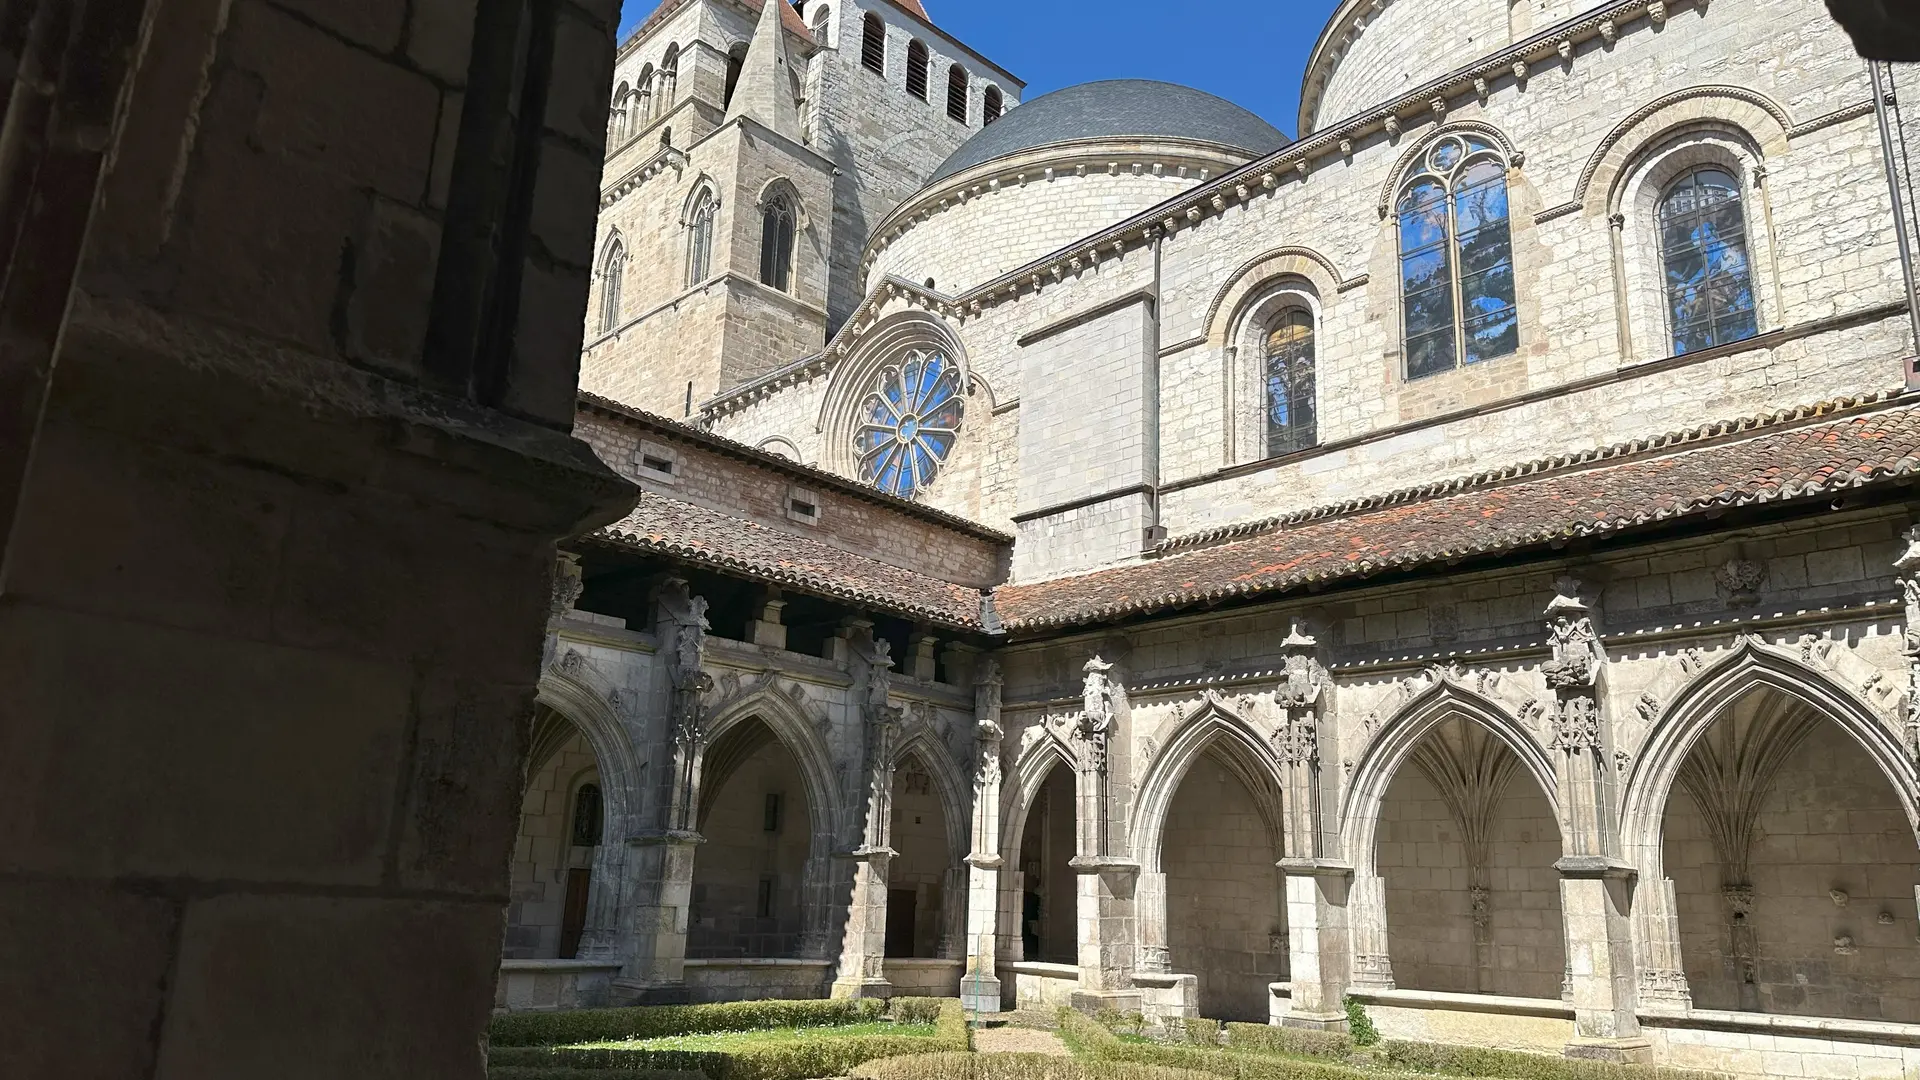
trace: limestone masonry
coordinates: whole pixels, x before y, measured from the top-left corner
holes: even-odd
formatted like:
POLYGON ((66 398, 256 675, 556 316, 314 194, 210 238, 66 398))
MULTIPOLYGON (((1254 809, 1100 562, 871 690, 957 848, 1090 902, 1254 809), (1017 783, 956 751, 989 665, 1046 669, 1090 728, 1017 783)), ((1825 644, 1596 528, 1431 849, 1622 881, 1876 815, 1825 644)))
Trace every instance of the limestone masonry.
POLYGON ((1297 138, 1210 94, 1136 79, 1091 83, 1022 101, 1022 81, 943 31, 914 0, 669 0, 619 49, 575 432, 646 494, 631 516, 570 544, 555 588, 498 1003, 503 1008, 775 996, 957 994, 984 1011, 1056 1004, 1340 1029, 1351 996, 1385 1033, 1761 1075, 1905 1076, 1920 1068, 1920 494, 1920 402, 1909 394, 1913 337, 1888 176, 1907 191, 1913 72, 1893 68, 1885 151, 1870 72, 1816 0, 1345 0, 1311 53, 1297 138))

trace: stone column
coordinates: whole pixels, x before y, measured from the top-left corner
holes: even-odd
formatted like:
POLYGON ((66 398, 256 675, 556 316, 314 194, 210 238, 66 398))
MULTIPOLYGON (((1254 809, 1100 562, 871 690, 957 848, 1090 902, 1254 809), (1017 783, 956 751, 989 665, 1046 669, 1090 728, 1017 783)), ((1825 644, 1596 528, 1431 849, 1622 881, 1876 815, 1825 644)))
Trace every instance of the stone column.
POLYGON ((1282 645, 1283 679, 1274 696, 1281 717, 1272 743, 1283 772, 1284 857, 1277 863, 1286 877, 1289 971, 1293 994, 1286 1021, 1287 1025, 1345 1031, 1344 997, 1352 964, 1348 904, 1353 867, 1324 855, 1331 830, 1326 820, 1321 769, 1320 737, 1332 696, 1332 681, 1320 660, 1318 642, 1297 618, 1282 645))
POLYGON ((1558 752, 1560 804, 1567 830, 1566 850, 1555 868, 1560 870, 1569 995, 1575 1011, 1575 1040, 1566 1050, 1569 1055, 1619 1061, 1650 1060, 1650 1042, 1641 1036, 1636 1011, 1637 980, 1631 932, 1632 869, 1620 859, 1611 729, 1601 708, 1605 661, 1592 613, 1577 580, 1562 577, 1546 610, 1553 656, 1541 669, 1553 696, 1550 706, 1553 735, 1549 748, 1558 752))
POLYGON ((892 661, 888 642, 873 637, 869 626, 856 626, 848 637, 857 699, 862 713, 864 741, 862 772, 865 782, 863 827, 855 845, 838 857, 849 866, 852 878, 836 976, 831 987, 832 997, 889 997, 892 990, 884 974, 888 873, 891 858, 896 854, 890 847, 891 802, 897 733, 901 709, 889 703, 892 661))
POLYGON ((1002 1011, 1002 991, 995 965, 999 935, 1000 881, 1003 858, 1000 849, 1000 819, 1001 759, 1004 730, 1000 719, 1002 679, 997 662, 990 658, 982 661, 974 681, 976 756, 974 776, 974 810, 971 828, 972 849, 967 858, 966 970, 960 991, 964 1007, 972 1012, 991 1013, 1002 1011))
POLYGON ((1349 929, 1352 954, 1352 986, 1375 990, 1389 990, 1395 987, 1388 948, 1387 920, 1384 899, 1384 879, 1373 870, 1371 857, 1367 857, 1365 872, 1356 869, 1349 895, 1349 929))
POLYGON ((1691 1008, 1690 987, 1683 971, 1674 883, 1669 877, 1655 881, 1640 881, 1636 888, 1636 935, 1640 949, 1638 1004, 1644 1010, 1682 1016, 1691 1008))
POLYGON ((1070 998, 1074 1007, 1090 1013, 1105 1008, 1131 1013, 1141 1008, 1141 997, 1132 980, 1137 948, 1135 895, 1140 867, 1123 853, 1113 820, 1110 789, 1110 742, 1124 706, 1124 690, 1109 676, 1113 666, 1096 655, 1083 666, 1083 711, 1075 735, 1081 753, 1076 783, 1078 853, 1069 863, 1076 875, 1079 987, 1070 998))
POLYGON ((615 995, 622 1002, 652 1004, 684 1003, 688 996, 684 975, 696 845, 703 842, 696 830, 700 779, 706 741, 704 699, 713 684, 703 665, 707 601, 691 594, 685 580, 668 577, 657 588, 655 630, 668 666, 667 728, 659 742, 670 751, 656 790, 642 794, 646 826, 625 840, 628 944, 625 964, 613 983, 615 995))

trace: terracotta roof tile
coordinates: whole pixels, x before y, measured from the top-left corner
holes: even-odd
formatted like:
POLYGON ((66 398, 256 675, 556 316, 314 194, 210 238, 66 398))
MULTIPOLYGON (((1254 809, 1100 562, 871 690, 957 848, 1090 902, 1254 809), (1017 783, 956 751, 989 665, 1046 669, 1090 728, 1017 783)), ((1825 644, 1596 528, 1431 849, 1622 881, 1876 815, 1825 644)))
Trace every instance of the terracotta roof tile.
POLYGON ((790 533, 646 491, 634 509, 624 520, 589 535, 588 540, 666 555, 692 563, 953 628, 981 630, 981 592, 850 553, 813 538, 790 533))
POLYGON ((994 593, 994 607, 1009 630, 1058 627, 1237 597, 1251 596, 1469 556, 1492 554, 1561 539, 1589 536, 1726 507, 1812 496, 1920 471, 1920 406, 1908 402, 1833 419, 1834 410, 1857 405, 1848 400, 1668 436, 1315 511, 1175 541, 1161 558, 1072 577, 1003 587, 994 593))

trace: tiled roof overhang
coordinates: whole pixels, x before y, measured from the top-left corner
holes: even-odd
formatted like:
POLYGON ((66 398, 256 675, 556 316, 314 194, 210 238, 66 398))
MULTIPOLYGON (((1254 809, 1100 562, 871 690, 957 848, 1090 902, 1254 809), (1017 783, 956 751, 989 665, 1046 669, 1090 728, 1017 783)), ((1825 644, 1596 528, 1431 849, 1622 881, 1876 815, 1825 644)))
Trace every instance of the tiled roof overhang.
POLYGON ((623 520, 582 538, 584 542, 658 555, 732 575, 749 578, 952 629, 982 633, 982 594, 977 590, 946 582, 839 549, 819 540, 774 529, 743 519, 645 491, 633 511, 623 520))
POLYGON ((1273 595, 1396 571, 1593 537, 1748 505, 1805 500, 1920 473, 1920 406, 1904 396, 1892 404, 1879 397, 1844 399, 1626 444, 1173 541, 1160 558, 1066 578, 1003 587, 994 594, 996 613, 1010 632, 1061 629, 1191 606, 1273 595))

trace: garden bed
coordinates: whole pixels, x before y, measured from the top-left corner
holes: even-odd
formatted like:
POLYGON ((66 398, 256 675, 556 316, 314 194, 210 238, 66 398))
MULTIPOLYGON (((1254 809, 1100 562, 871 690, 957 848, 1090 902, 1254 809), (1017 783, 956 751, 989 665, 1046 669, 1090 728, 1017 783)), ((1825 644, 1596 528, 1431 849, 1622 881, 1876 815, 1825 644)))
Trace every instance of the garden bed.
POLYGON ((491 1080, 683 1080, 691 1076, 714 1080, 798 1080, 843 1075, 856 1066, 874 1059, 969 1050, 969 1033, 958 1000, 903 999, 896 1003, 891 1020, 883 1022, 878 1001, 775 1001, 702 1006, 593 1010, 497 1018, 488 1062, 491 1080))

